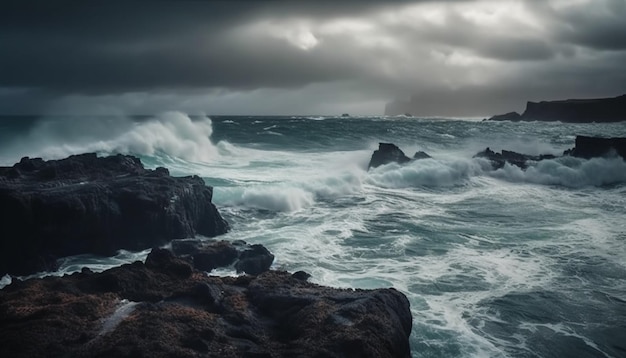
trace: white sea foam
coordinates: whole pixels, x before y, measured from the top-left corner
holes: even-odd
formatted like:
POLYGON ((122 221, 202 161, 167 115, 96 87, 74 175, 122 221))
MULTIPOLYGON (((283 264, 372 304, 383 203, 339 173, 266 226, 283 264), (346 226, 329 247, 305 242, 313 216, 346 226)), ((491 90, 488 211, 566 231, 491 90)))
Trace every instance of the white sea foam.
POLYGON ((12 280, 10 276, 8 275, 4 275, 0 280, 0 289, 1 289, 10 284, 11 284, 12 280))
MULTIPOLYGON (((215 183, 214 201, 234 229, 220 238, 262 244, 276 255, 274 267, 291 271, 303 270, 312 274, 311 282, 338 287, 365 288, 394 287, 409 296, 414 322, 411 340, 415 356, 481 357, 550 356, 531 342, 526 330, 504 320, 490 303, 504 296, 546 291, 569 292, 578 306, 610 310, 609 296, 624 300, 623 273, 625 249, 623 245, 626 189, 623 185, 601 186, 610 182, 623 183, 624 163, 617 160, 600 158, 589 160, 569 158, 533 163, 527 171, 510 166, 494 171, 486 159, 469 157, 489 145, 493 150, 508 149, 530 154, 557 153, 574 142, 570 133, 582 127, 534 123, 525 134, 523 124, 481 123, 394 119, 378 121, 373 131, 380 131, 381 140, 394 141, 409 154, 421 148, 436 158, 400 165, 392 164, 366 171, 367 162, 380 139, 368 135, 348 152, 319 147, 303 149, 295 129, 280 139, 284 146, 277 151, 271 136, 255 136, 259 128, 286 124, 279 119, 263 118, 265 124, 251 126, 249 119, 219 127, 226 132, 250 126, 250 138, 230 142, 215 143, 217 155, 206 161, 192 162, 171 155, 166 165, 177 175, 198 174, 215 183), (589 300, 585 295, 596 291, 608 295, 604 301, 589 300), (511 127, 521 128, 519 136, 537 137, 536 141, 517 140, 511 127), (415 134, 431 133, 416 140, 415 134)), ((589 326, 577 313, 566 313, 561 324, 565 332, 578 332, 571 327, 589 326)), ((597 125, 587 131, 625 136, 626 127, 597 125)), ((582 337, 587 344, 611 355, 609 344, 582 337)), ((71 272, 90 260, 84 257, 63 265, 62 271, 71 272)), ((340 148, 351 147, 341 132, 332 132, 340 148)), ((163 160, 166 151, 160 149, 153 161, 163 160)), ((91 262, 91 267, 106 268, 106 262, 91 262)), ((117 139, 134 125, 109 136, 117 139)), ((333 118, 326 119, 324 130, 333 125, 333 118)), ((302 120, 310 127, 317 122, 302 120)))
POLYGON ((370 170, 367 182, 379 186, 391 188, 401 188, 423 186, 450 186, 462 184, 465 180, 482 172, 480 165, 476 162, 471 160, 457 160, 447 161, 432 159, 421 159, 404 165, 400 165, 393 163, 381 166, 370 170))
POLYGON ((87 117, 69 120, 45 119, 39 122, 26 137, 15 141, 6 151, 18 153, 16 156, 42 157, 46 159, 58 159, 69 155, 90 152, 119 153, 145 155, 153 155, 161 153, 191 161, 211 161, 218 155, 218 151, 211 141, 212 125, 210 118, 204 117, 198 120, 193 120, 186 114, 179 112, 167 112, 147 120, 135 121, 124 117, 94 118, 87 117))
POLYGON ((234 205, 278 212, 293 212, 311 206, 315 201, 312 193, 296 187, 291 187, 283 185, 277 186, 260 186, 244 188, 224 188, 219 190, 214 193, 214 202, 224 205, 234 205))
POLYGON ((552 160, 543 160, 523 170, 518 167, 507 164, 502 168, 489 174, 492 176, 502 179, 519 182, 526 182, 551 185, 553 184, 576 188, 587 186, 601 186, 611 184, 626 182, 626 162, 620 158, 593 158, 589 160, 571 157, 565 157, 552 160))

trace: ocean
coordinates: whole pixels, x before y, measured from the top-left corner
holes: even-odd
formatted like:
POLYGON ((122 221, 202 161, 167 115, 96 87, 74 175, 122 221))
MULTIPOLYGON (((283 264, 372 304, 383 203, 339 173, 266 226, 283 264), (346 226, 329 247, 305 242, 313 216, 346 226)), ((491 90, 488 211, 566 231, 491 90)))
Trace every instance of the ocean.
MULTIPOLYGON (((275 254, 274 269, 309 272, 312 282, 329 286, 364 289, 393 287, 406 294, 411 303, 413 329, 410 340, 413 357, 626 357, 626 162, 619 158, 580 159, 567 157, 533 163, 526 171, 510 165, 494 171, 487 160, 472 156, 487 147, 497 151, 505 149, 532 155, 557 154, 574 146, 575 135, 626 136, 626 122, 607 124, 569 124, 557 122, 485 122, 475 119, 383 117, 299 116, 190 116, 175 111, 156 116, 56 117, 0 117, 0 165, 11 165, 24 156, 54 159, 85 152, 137 154, 147 168, 166 166, 174 176, 197 174, 214 188, 214 202, 233 230, 219 238, 262 244, 275 254), (409 156, 421 149, 433 157, 404 165, 390 164, 367 171, 368 161, 380 142, 394 142, 409 156)), ((145 258, 148 252, 121 252, 113 258, 84 255, 62 259, 60 271, 36 275, 70 273, 86 265, 96 271, 145 258)), ((234 275, 232 271, 223 268, 213 274, 234 275)), ((5 276, 2 285, 11 280, 5 276)))

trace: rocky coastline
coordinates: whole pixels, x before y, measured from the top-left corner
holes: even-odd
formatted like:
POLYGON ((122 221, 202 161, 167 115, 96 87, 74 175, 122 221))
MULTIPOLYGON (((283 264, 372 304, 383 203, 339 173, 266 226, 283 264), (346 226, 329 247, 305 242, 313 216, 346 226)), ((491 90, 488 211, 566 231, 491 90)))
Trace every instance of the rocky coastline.
POLYGON ((504 114, 493 116, 486 120, 493 121, 560 121, 566 123, 617 122, 626 121, 626 94, 612 98, 588 99, 574 99, 555 101, 528 102, 524 113, 511 112, 504 114))
MULTIPOLYGON (((626 161, 626 138, 607 138, 583 136, 577 136, 575 140, 575 146, 565 151, 561 156, 570 156, 588 159, 598 157, 614 155, 619 156, 626 161)), ((545 154, 536 156, 519 153, 508 150, 503 150, 499 153, 494 151, 488 147, 473 156, 488 159, 491 163, 494 169, 502 168, 507 163, 526 169, 529 162, 535 162, 548 159, 554 159, 558 157, 551 154, 545 154)), ((429 154, 420 151, 416 153, 413 158, 408 158, 399 147, 391 143, 379 143, 379 149, 373 152, 372 156, 368 165, 368 170, 385 164, 394 163, 403 164, 421 159, 431 158, 429 154)))
POLYGON ((40 158, 25 158, 11 167, 0 167, 0 202, 2 239, 0 243, 0 274, 26 275, 41 271, 56 269, 56 260, 61 257, 79 254, 112 255, 119 249, 141 250, 165 244, 173 239, 188 238, 197 235, 211 237, 228 232, 229 226, 212 203, 212 188, 207 186, 201 178, 194 176, 177 178, 170 176, 167 168, 145 169, 138 158, 126 155, 99 157, 93 152, 57 160, 44 161, 40 158))
MULTIPOLYGON (((410 357, 408 338, 412 323, 408 300, 403 294, 393 289, 361 290, 328 288, 307 282, 308 274, 265 270, 257 275, 244 275, 236 277, 215 277, 195 268, 194 262, 177 256, 168 249, 153 249, 144 263, 139 261, 98 273, 86 269, 71 275, 16 281, 0 291, 0 357, 292 357, 410 357)), ((206 245, 206 249, 222 246, 215 251, 222 251, 228 244, 216 242, 206 245)), ((218 266, 223 256, 214 252, 212 266, 218 266)))
POLYGON ((197 176, 174 178, 165 168, 145 169, 138 158, 125 155, 101 157, 91 153, 50 161, 26 157, 11 167, 0 167, 0 207, 3 213, 0 243, 0 274, 24 275, 56 268, 57 258, 78 254, 112 255, 118 249, 138 250, 153 248, 144 262, 138 261, 100 272, 92 272, 89 268, 62 277, 52 276, 22 280, 14 277, 11 283, 0 290, 0 357, 214 357, 409 357, 412 320, 409 303, 405 295, 393 289, 359 290, 324 287, 308 282, 309 273, 270 270, 275 255, 261 245, 250 245, 242 241, 220 241, 208 238, 228 232, 229 227, 212 202, 212 190, 197 176), (210 276, 215 268, 230 268, 240 275, 229 277, 210 276))

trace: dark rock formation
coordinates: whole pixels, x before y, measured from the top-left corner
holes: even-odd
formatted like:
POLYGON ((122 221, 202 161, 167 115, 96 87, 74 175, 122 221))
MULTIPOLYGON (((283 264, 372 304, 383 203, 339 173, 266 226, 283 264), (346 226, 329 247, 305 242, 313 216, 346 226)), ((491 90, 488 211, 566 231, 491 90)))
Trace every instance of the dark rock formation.
MULTIPOLYGON (((613 153, 626 159, 626 138, 603 138, 597 137, 577 136, 574 148, 565 151, 563 154, 588 159, 596 157, 601 157, 613 153)), ((483 151, 478 153, 473 157, 480 157, 489 159, 495 169, 502 168, 507 162, 526 170, 529 161, 535 162, 547 159, 553 159, 557 157, 549 154, 534 156, 503 150, 499 153, 494 152, 488 147, 483 151)))
POLYGON ((498 115, 493 116, 488 119, 490 121, 506 121, 504 120, 513 121, 518 121, 522 120, 522 116, 519 113, 515 112, 509 112, 509 113, 498 115))
POLYGON ((626 138, 606 138, 582 136, 577 136, 575 142, 575 147, 565 152, 564 154, 588 159, 595 157, 600 157, 611 153, 611 151, 625 159, 626 159, 626 138))
POLYGON ((489 120, 513 120, 536 121, 556 121, 576 123, 605 122, 613 122, 626 121, 626 94, 613 98, 591 99, 573 99, 557 101, 527 102, 526 111, 520 116, 514 112, 503 115, 498 115, 490 118, 489 120))
POLYGON ((500 154, 493 151, 488 147, 483 151, 478 153, 473 157, 480 157, 485 158, 490 160, 494 168, 497 169, 504 167, 506 162, 519 167, 525 170, 528 166, 527 161, 538 161, 546 159, 554 159, 556 156, 547 154, 538 156, 533 156, 505 150, 502 150, 500 154))
POLYGON ((419 151, 415 153, 413 157, 414 160, 427 159, 432 158, 431 156, 426 153, 422 151, 419 151))
POLYGON ((87 270, 67 276, 16 281, 0 291, 0 357, 181 357, 213 356, 222 357, 410 357, 409 339, 412 320, 407 298, 395 289, 357 290, 328 288, 309 283, 286 272, 269 271, 258 276, 211 277, 192 269, 186 261, 176 257, 168 250, 152 250, 145 263, 137 262, 99 273, 87 270))
POLYGON ((395 144, 389 143, 379 143, 379 149, 373 152, 371 159, 369 163, 368 168, 374 168, 386 164, 394 162, 401 164, 408 162, 412 159, 407 157, 402 150, 399 149, 395 144))
POLYGON ((394 144, 390 143, 379 143, 379 149, 373 152, 373 153, 368 166, 368 170, 382 165, 394 162, 396 163, 403 164, 414 160, 427 159, 432 157, 426 153, 422 151, 416 152, 412 159, 407 157, 401 149, 394 144))
POLYGON ((233 265, 237 272, 243 272, 255 275, 268 271, 275 257, 263 245, 249 245, 243 241, 206 241, 191 239, 185 240, 175 240, 171 242, 173 252, 180 257, 189 261, 196 269, 209 272, 215 268, 233 265))
POLYGON ((85 253, 111 255, 120 249, 139 250, 163 244, 173 239, 192 237, 197 234, 213 236, 225 233, 229 227, 212 203, 212 188, 205 185, 202 179, 196 176, 177 178, 171 177, 165 167, 147 171, 136 157, 121 155, 99 158, 93 153, 73 156, 60 160, 43 161, 39 158, 24 158, 12 167, 0 167, 0 275, 7 273, 22 275, 55 268, 56 259, 63 256, 85 253))

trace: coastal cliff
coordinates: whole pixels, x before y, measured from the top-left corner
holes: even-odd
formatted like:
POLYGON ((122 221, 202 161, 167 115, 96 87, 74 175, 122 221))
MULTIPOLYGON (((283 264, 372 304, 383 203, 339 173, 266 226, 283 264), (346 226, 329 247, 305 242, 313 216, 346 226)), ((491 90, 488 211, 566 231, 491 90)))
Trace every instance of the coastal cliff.
POLYGON ((212 203, 212 188, 207 186, 201 178, 194 176, 175 178, 164 167, 153 170, 145 169, 138 158, 126 155, 118 155, 107 157, 97 157, 95 153, 69 156, 65 159, 45 161, 40 158, 25 158, 11 167, 0 167, 0 231, 0 274, 26 275, 41 271, 56 269, 56 260, 61 257, 79 254, 113 255, 118 249, 141 250, 164 244, 171 240, 192 237, 199 235, 210 237, 225 233, 230 228, 212 203))
POLYGON ((506 114, 493 116, 487 120, 494 121, 506 120, 515 121, 558 121, 572 123, 613 122, 626 121, 626 94, 612 98, 590 99, 572 99, 556 101, 527 102, 526 108, 523 114, 512 112, 506 114))

